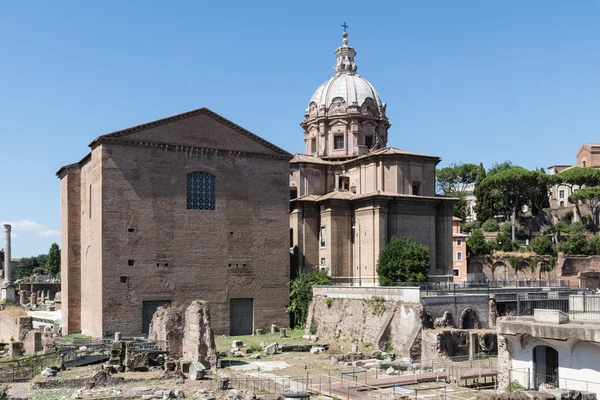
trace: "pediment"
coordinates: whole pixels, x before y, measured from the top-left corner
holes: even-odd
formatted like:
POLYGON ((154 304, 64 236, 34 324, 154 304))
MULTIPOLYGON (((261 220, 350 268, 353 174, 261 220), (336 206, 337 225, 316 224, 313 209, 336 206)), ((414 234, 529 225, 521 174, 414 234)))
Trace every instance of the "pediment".
POLYGON ((206 108, 204 108, 177 115, 101 136, 95 139, 90 145, 91 146, 96 142, 106 140, 112 140, 130 142, 145 142, 175 146, 217 149, 275 156, 291 156, 289 153, 267 141, 206 108))

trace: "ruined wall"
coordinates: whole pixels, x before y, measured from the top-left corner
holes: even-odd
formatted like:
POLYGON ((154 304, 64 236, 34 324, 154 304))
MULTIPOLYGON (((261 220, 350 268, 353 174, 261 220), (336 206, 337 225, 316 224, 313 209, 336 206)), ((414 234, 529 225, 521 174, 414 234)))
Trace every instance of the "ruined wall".
POLYGON ((33 330, 33 318, 26 316, 19 316, 17 312, 4 310, 0 312, 0 342, 9 343, 11 338, 15 341, 23 341, 28 331, 33 330))
POLYGON ((182 357, 182 345, 184 326, 184 308, 180 306, 171 305, 167 306, 159 307, 153 315, 148 336, 149 340, 158 340, 167 341, 169 344, 170 356, 175 357, 182 357))
MULTIPOLYGON (((600 271, 600 256, 567 256, 562 253, 558 254, 556 270, 558 271, 560 278, 569 281, 573 287, 579 287, 579 279, 578 277, 581 272, 600 271)), ((582 282, 585 288, 586 283, 582 282)))
POLYGON ((422 306, 417 303, 404 303, 400 301, 379 301, 371 299, 330 298, 328 307, 328 297, 318 295, 313 297, 306 326, 317 326, 317 334, 323 338, 341 337, 347 339, 356 339, 363 342, 371 342, 376 347, 384 347, 389 344, 397 353, 408 356, 414 343, 418 338, 421 327, 422 306))
POLYGON ((496 335, 495 331, 483 330, 443 329, 424 329, 422 333, 421 354, 421 360, 432 360, 450 357, 469 356, 470 351, 475 355, 494 355, 498 352, 496 335), (470 349, 471 345, 471 341, 474 341, 472 351, 470 349))
POLYGON ((23 342, 23 348, 26 354, 34 354, 38 352, 42 351, 42 339, 41 341, 42 336, 41 332, 36 330, 31 330, 26 333, 23 342))
POLYGON ((189 361, 198 361, 202 363, 205 368, 215 368, 217 364, 217 354, 211 322, 209 305, 206 301, 194 300, 185 311, 182 346, 182 351, 184 360, 189 361))
POLYGON ((456 296, 440 296, 422 297, 421 302, 428 317, 434 320, 438 318, 443 318, 445 312, 449 312, 454 322, 451 327, 460 329, 483 328, 490 328, 489 296, 485 295, 458 295, 456 296), (467 319, 472 319, 474 314, 478 323, 477 326, 468 326, 467 319))

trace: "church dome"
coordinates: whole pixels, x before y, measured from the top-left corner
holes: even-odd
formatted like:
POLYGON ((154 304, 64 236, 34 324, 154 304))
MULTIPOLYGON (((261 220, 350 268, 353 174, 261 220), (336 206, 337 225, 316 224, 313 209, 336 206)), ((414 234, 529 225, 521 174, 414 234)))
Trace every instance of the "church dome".
POLYGON ((334 99, 339 98, 343 99, 348 106, 362 106, 367 98, 372 98, 377 106, 383 106, 383 102, 373 86, 366 79, 355 73, 336 73, 334 76, 317 88, 308 105, 314 103, 318 109, 323 107, 328 108, 332 104, 334 99))
MULTIPOLYGON (((348 45, 348 34, 344 30, 342 46, 338 47, 335 52, 336 60, 334 76, 319 86, 312 96, 305 113, 304 120, 301 125, 304 131, 304 139, 307 153, 315 156, 341 159, 359 156, 386 146, 388 129, 390 125, 386 116, 386 105, 381 99, 374 87, 365 79, 356 73, 357 66, 354 60, 356 50, 348 45)), ((348 28, 344 23, 343 27, 348 28)))

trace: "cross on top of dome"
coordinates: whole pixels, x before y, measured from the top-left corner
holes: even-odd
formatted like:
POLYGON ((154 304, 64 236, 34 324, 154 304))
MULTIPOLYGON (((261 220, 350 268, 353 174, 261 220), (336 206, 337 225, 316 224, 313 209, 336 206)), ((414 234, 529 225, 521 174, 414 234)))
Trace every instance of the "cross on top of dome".
POLYGON ((356 53, 354 49, 348 45, 348 34, 346 30, 349 26, 345 23, 341 26, 345 29, 342 35, 343 39, 343 45, 336 50, 335 55, 337 59, 334 69, 336 72, 336 74, 345 73, 349 73, 354 74, 357 70, 357 66, 354 60, 356 53))

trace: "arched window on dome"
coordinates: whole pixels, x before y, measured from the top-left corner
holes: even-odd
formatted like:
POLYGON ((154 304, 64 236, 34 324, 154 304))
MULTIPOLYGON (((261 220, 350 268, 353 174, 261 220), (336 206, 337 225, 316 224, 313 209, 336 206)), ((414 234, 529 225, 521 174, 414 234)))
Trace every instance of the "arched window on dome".
POLYGON ((204 210, 216 210, 216 176, 205 172, 192 172, 187 174, 187 209, 204 210))

